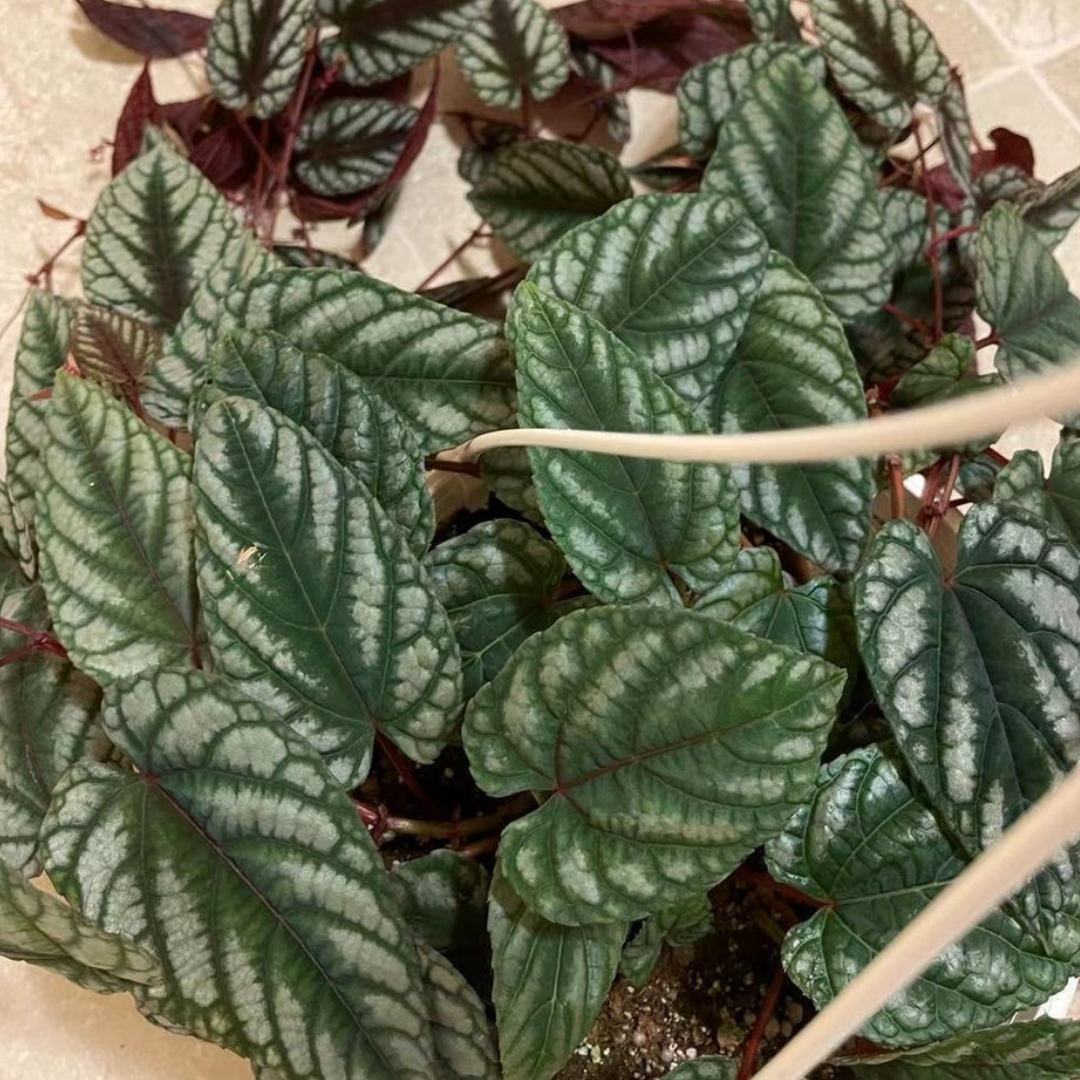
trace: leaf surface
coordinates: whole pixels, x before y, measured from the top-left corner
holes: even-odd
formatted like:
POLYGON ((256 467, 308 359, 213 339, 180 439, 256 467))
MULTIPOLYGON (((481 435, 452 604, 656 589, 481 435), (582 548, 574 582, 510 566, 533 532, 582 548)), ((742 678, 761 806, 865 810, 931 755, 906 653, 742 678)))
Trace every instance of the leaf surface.
POLYGON ((538 102, 554 97, 570 76, 570 53, 567 35, 557 21, 534 0, 490 0, 458 44, 456 57, 463 74, 481 99, 495 108, 516 110, 521 107, 523 92, 538 102))
POLYGON ((192 551, 193 520, 190 487, 191 459, 95 385, 62 373, 57 379, 48 412, 36 516, 42 579, 58 636, 79 668, 105 683, 153 666, 191 663, 198 650, 198 611, 192 551))
POLYGON ((1046 186, 1036 190, 1022 205, 1021 213, 1026 224, 1036 232, 1048 247, 1054 247, 1061 243, 1080 217, 1080 167, 1064 174, 1046 186))
POLYGON ((433 761, 450 736, 460 699, 460 660, 450 623, 404 539, 364 486, 307 432, 281 414, 244 398, 228 398, 214 404, 204 417, 195 453, 196 511, 200 527, 199 580, 216 668, 237 680, 282 715, 325 757, 332 772, 347 787, 361 782, 367 774, 376 734, 386 735, 416 760, 433 761))
POLYGON ((747 0, 747 8, 754 34, 762 41, 774 40, 786 42, 798 42, 800 38, 799 26, 792 14, 790 0, 747 0))
POLYGON ((684 902, 665 909, 648 918, 623 948, 620 971, 632 985, 639 988, 646 984, 665 946, 677 948, 692 946, 712 931, 714 914, 712 904, 707 894, 696 894, 684 902))
POLYGON ((911 106, 917 101, 933 103, 945 93, 950 79, 949 65, 928 28, 902 0, 813 0, 811 8, 816 27, 833 73, 845 94, 888 130, 899 131, 911 122, 911 106))
MULTIPOLYGON (((696 589, 716 580, 738 551, 737 497, 726 467, 649 461, 567 451, 535 449, 529 451, 540 505, 549 528, 580 580, 603 601, 680 603, 679 589, 672 575, 696 589)), ((517 293, 508 329, 516 353, 521 424, 530 427, 681 433, 705 430, 681 399, 598 322, 566 302, 546 296, 527 283, 517 293)))
POLYGON ((425 481, 421 450, 409 426, 358 376, 327 357, 295 348, 285 338, 272 332, 232 331, 214 347, 208 368, 208 380, 202 392, 197 414, 224 397, 244 397, 278 411, 313 435, 340 463, 356 475, 402 532, 414 552, 420 556, 427 548, 434 532, 434 511, 425 481))
POLYGON ((95 27, 112 40, 148 58, 173 58, 205 47, 211 27, 211 20, 197 14, 165 8, 153 7, 142 8, 107 0, 76 0, 82 12, 95 27))
POLYGON ((296 169, 298 176, 316 193, 329 196, 348 195, 379 185, 390 177, 418 118, 417 110, 410 106, 384 100, 343 98, 329 101, 307 113, 301 125, 297 141, 298 159, 296 169))
MULTIPOLYGON (((970 858, 994 844, 1007 828, 1068 772, 1080 756, 1080 557, 1046 524, 1018 510, 990 505, 973 508, 960 530, 956 571, 946 575, 928 538, 909 521, 892 521, 881 530, 856 581, 856 610, 861 652, 876 695, 908 765, 932 805, 970 858)), ((1026 920, 1058 954, 1069 955, 1080 948, 1080 886, 1076 880, 1080 859, 1075 853, 1054 862, 1016 901, 1026 920)))
POLYGON ((1017 506, 1042 519, 1063 535, 1076 550, 1080 550, 1080 441, 1063 438, 1056 447, 1049 476, 1045 478, 1042 457, 1037 451, 1021 450, 1014 454, 1010 462, 999 474, 994 492, 994 503, 1017 506))
POLYGON ((217 10, 210 36, 206 60, 208 80, 215 97, 227 107, 237 111, 249 109, 257 117, 266 118, 276 115, 288 104, 298 84, 304 63, 313 13, 313 0, 224 0, 217 10))
POLYGON ((323 353, 361 377, 413 427, 425 452, 446 449, 486 430, 500 428, 512 422, 514 403, 513 374, 500 329, 488 322, 426 300, 354 272, 326 269, 303 271, 284 269, 265 274, 247 289, 235 295, 219 331, 235 326, 278 332, 304 351, 323 353))
POLYGON ((146 372, 158 362, 162 351, 162 337, 151 324, 119 312, 90 305, 80 305, 76 310, 71 332, 70 348, 71 356, 82 375, 114 390, 129 401, 138 400, 146 372))
MULTIPOLYGON (((774 254, 739 343, 716 388, 713 427, 718 432, 775 431, 805 426, 861 420, 868 416, 862 385, 842 327, 809 281, 785 259, 774 254)), ((745 514, 827 570, 854 568, 868 537, 874 485, 870 462, 844 459, 819 465, 739 466, 733 469, 745 514)))
POLYGON ((476 781, 492 796, 532 790, 549 794, 539 809, 512 823, 503 833, 498 857, 508 880, 540 916, 569 925, 642 918, 712 886, 733 871, 753 849, 777 833, 811 788, 845 676, 824 661, 750 637, 719 622, 690 613, 651 607, 608 607, 573 613, 527 641, 495 680, 481 690, 468 708, 462 737, 476 781))
POLYGON ((626 201, 563 237, 530 271, 529 280, 541 290, 577 306, 601 322, 705 418, 709 417, 715 386, 742 333, 765 272, 769 252, 764 236, 727 201, 712 195, 645 195, 626 201))
POLYGON ((473 207, 507 245, 526 261, 535 261, 562 235, 579 223, 591 220, 633 194, 629 178, 616 159, 600 149, 550 140, 530 140, 501 149, 468 195, 473 207))
POLYGON ((114 687, 106 698, 104 729, 138 769, 137 774, 98 764, 77 765, 57 790, 46 830, 49 873, 63 894, 108 931, 123 928, 157 955, 165 971, 164 993, 142 1004, 168 1023, 234 1050, 289 1080, 329 1075, 355 1080, 428 1080, 437 1071, 417 949, 394 903, 388 876, 350 801, 326 772, 314 750, 241 690, 197 672, 164 671, 114 687))
POLYGON ((882 204, 870 163, 838 104, 820 82, 798 60, 781 56, 753 76, 727 114, 703 182, 704 189, 732 197, 762 231, 774 249, 789 258, 810 279, 841 318, 851 320, 880 309, 887 301, 896 256, 889 243, 882 204))
MULTIPOLYGON (((964 869, 928 808, 914 798, 889 760, 877 749, 865 749, 825 765, 812 798, 797 811, 780 836, 765 847, 770 870, 778 880, 830 904, 788 933, 783 945, 783 963, 790 977, 823 1009, 964 869)), ((1000 911, 985 919, 896 996, 862 1028, 865 1036, 886 1046, 913 1046, 1006 1021, 1017 1010, 1043 1001, 1068 979, 1068 966, 1046 959, 1035 942, 1012 918, 1000 911)))
POLYGON ((616 974, 627 924, 618 922, 595 926, 569 927, 551 923, 529 909, 504 876, 496 869, 489 902, 488 927, 493 947, 494 999, 504 1080, 550 1080, 561 1069, 591 1027, 602 1006, 616 974))

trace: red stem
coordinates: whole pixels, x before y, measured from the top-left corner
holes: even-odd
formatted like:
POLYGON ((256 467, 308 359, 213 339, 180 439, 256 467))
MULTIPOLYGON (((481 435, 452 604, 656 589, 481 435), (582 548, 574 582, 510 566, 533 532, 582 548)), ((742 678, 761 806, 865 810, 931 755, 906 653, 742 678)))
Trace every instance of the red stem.
POLYGON ((961 460, 959 454, 953 454, 946 475, 945 481, 935 495, 932 505, 932 514, 926 528, 927 535, 932 539, 936 534, 941 522, 948 510, 960 468, 961 460))
POLYGON ((60 246, 34 273, 27 275, 28 282, 34 286, 39 285, 44 277, 44 286, 48 291, 52 292, 52 274, 57 262, 71 246, 84 236, 87 222, 80 219, 76 223, 74 231, 60 246))
POLYGON ((411 763, 384 733, 379 732, 376 737, 377 744, 394 768, 402 782, 430 815, 436 818, 440 816, 440 811, 420 782, 411 763))
POLYGON ((922 320, 910 315, 891 303, 887 303, 884 307, 884 311, 889 314, 908 325, 918 330, 929 337, 931 333, 930 328, 922 320))
POLYGON ((265 238, 269 244, 273 243, 277 220, 281 207, 281 200, 277 198, 278 193, 287 189, 289 171, 298 133, 301 115, 311 84, 317 53, 314 45, 309 45, 307 57, 303 73, 292 103, 287 122, 285 140, 278 162, 271 189, 274 196, 271 203, 265 238))
POLYGON ((902 459, 894 455, 888 458, 887 463, 889 473, 892 519, 904 518, 907 500, 903 472, 902 459))
POLYGON ((781 964, 777 969, 770 984, 754 1026, 745 1044, 737 1080, 750 1080, 755 1071, 766 1029, 775 1015, 786 979, 785 972, 781 964))
MULTIPOLYGON (((944 288, 940 258, 940 250, 936 212, 936 204, 931 186, 924 185, 927 201, 930 241, 927 253, 933 279, 934 299, 934 329, 933 340, 935 344, 944 334, 944 288)), ((914 133, 919 152, 919 160, 923 160, 929 148, 924 145, 920 130, 916 124, 914 133)), ((923 167, 925 176, 925 163, 923 167)))

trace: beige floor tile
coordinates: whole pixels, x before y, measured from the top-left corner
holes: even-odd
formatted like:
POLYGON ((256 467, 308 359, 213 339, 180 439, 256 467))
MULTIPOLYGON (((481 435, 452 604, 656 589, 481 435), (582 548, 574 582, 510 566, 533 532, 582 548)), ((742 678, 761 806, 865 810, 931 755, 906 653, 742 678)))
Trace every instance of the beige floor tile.
POLYGON ((908 0, 909 5, 931 28, 939 44, 952 63, 958 66, 969 85, 996 71, 1012 66, 1014 61, 1007 50, 990 28, 969 7, 967 0, 908 0))
MULTIPOLYGON (((1080 4, 1075 0, 970 0, 988 19, 1007 43, 1014 49, 1030 51, 1041 51, 1055 48, 1080 38, 1080 4)), ((956 6, 960 6, 963 0, 956 0, 956 6)))
POLYGON ((1040 70, 1047 81, 1076 118, 1080 121, 1080 44, 1064 53, 1042 64, 1040 70))

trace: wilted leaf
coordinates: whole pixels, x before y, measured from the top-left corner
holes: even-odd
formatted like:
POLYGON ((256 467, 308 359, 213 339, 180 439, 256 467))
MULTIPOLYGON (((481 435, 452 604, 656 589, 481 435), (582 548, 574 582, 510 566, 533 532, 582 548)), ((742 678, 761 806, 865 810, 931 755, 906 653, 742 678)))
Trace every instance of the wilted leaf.
POLYGON ((800 61, 782 56, 758 72, 742 90, 723 123, 704 181, 705 189, 731 196, 765 234, 774 249, 789 258, 810 279, 841 318, 851 320, 880 309, 887 302, 896 255, 889 245, 883 209, 873 171, 839 104, 800 61), (813 154, 806 155, 807 144, 814 146, 813 154))
POLYGON ((192 663, 198 652, 198 621, 192 550, 193 525, 190 490, 191 459, 133 415, 128 408, 91 383, 61 373, 48 408, 36 518, 42 578, 58 636, 78 667, 106 683, 152 666, 192 663))
POLYGON ((639 360, 664 379, 704 419, 709 420, 717 383, 742 333, 765 272, 769 252, 763 235, 725 200, 713 195, 648 196, 628 200, 558 241, 530 272, 529 279, 543 292, 562 298, 589 313, 625 342, 639 360))
MULTIPOLYGON (((812 285, 784 258, 774 255, 742 336, 716 387, 714 429, 721 432, 766 431, 865 419, 867 414, 862 385, 841 326, 812 285)), ((871 502, 875 492, 871 466, 867 460, 843 459, 825 464, 734 467, 733 472, 740 489, 744 513, 826 569, 855 567, 869 534, 871 502)))
MULTIPOLYGON (((825 765, 810 801, 797 811, 780 836, 765 847, 770 869, 779 880, 829 904, 788 933, 783 946, 783 963, 789 975, 822 1009, 906 928, 964 868, 928 808, 915 799, 887 758, 878 749, 865 749, 825 765)), ((1069 966, 1046 959, 1033 939, 1004 911, 990 915, 892 998, 862 1029, 868 1038, 888 1046, 912 1046, 1007 1021, 1019 1009, 1041 1003, 1069 979, 1069 966)))
POLYGON ((346 795, 325 771, 315 751, 271 713, 234 687, 196 672, 161 671, 116 687, 107 695, 103 724, 112 741, 135 763, 138 773, 97 764, 78 764, 57 789, 45 830, 49 873, 61 892, 107 931, 123 928, 141 945, 153 948, 165 971, 164 991, 157 997, 139 996, 143 1007, 164 1020, 271 1068, 284 1080, 303 1080, 314 1075, 397 1080, 429 1080, 437 1071, 419 958, 380 860, 346 795))
POLYGON ((466 714, 463 739, 476 782, 492 796, 534 790, 547 796, 540 808, 508 825, 502 835, 498 859, 509 881, 536 914, 569 925, 642 918, 709 888, 732 872, 758 846, 778 832, 812 787, 845 675, 820 659, 753 638, 718 621, 671 608, 619 606, 576 612, 525 642, 502 672, 476 695, 466 714))
POLYGON ((469 194, 470 202, 501 239, 526 261, 535 261, 561 236, 576 225, 590 220, 633 194, 628 176, 616 160, 600 149, 549 140, 531 140, 501 149, 469 194))
MULTIPOLYGON (((736 492, 725 466, 663 462, 557 450, 535 449, 529 451, 537 493, 546 524, 582 583, 603 600, 625 602, 644 600, 671 605, 681 604, 680 583, 699 590, 718 579, 738 551, 739 524, 736 492)), ((584 312, 527 284, 518 289, 508 329, 516 354, 521 426, 682 434, 706 430, 681 399, 617 338, 584 312)))

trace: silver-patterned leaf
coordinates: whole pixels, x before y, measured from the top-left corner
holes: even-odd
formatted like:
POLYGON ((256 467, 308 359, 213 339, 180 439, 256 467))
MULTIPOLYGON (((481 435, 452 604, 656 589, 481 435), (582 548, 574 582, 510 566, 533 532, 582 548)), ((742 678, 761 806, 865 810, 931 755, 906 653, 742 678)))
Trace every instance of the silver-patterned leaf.
POLYGON ((290 100, 299 82, 307 50, 309 29, 313 21, 313 0, 223 0, 216 13, 210 33, 206 61, 207 76, 214 96, 229 108, 237 111, 249 110, 257 117, 268 118, 282 111, 290 100))
MULTIPOLYGON (((765 431, 860 420, 868 416, 862 385, 842 327, 812 285, 786 259, 774 255, 741 339, 716 388, 714 429, 723 432, 765 431)), ((871 464, 865 460, 844 459, 819 465, 741 466, 733 469, 747 516, 826 569, 854 568, 869 535, 871 502, 875 493, 871 464)))
POLYGON ((715 1056, 709 1056, 686 1062, 667 1074, 667 1080, 736 1080, 738 1068, 737 1062, 732 1059, 715 1056))
MULTIPOLYGON (((29 875, 40 869, 35 857, 40 827, 53 788, 69 766, 84 756, 90 725, 98 706, 98 688, 68 663, 42 649, 0 666, 0 863, 29 875)), ((6 591, 0 604, 2 617, 43 632, 49 629, 48 611, 40 585, 6 591)), ((27 643, 25 636, 10 630, 0 630, 0 656, 8 656, 27 643)))
POLYGON ((693 610, 726 620, 737 628, 774 642, 817 655, 854 675, 859 666, 854 622, 849 603, 840 585, 833 577, 821 576, 799 585, 782 570, 778 556, 772 548, 762 547, 742 550, 726 576, 699 598, 693 610))
MULTIPOLYGON (((582 583, 604 601, 619 602, 646 600, 665 605, 681 605, 680 583, 699 590, 718 579, 739 549, 738 498, 725 466, 661 462, 568 451, 532 449, 530 455, 539 502, 548 527, 582 583)), ((528 282, 518 290, 507 329, 516 353, 521 426, 658 433, 692 433, 706 430, 677 394, 597 321, 566 302, 543 294, 528 282)))
POLYGON ((488 929, 492 940, 494 984, 493 992, 504 1080, 550 1080, 566 1063, 597 1017, 617 972, 622 945, 629 926, 624 922, 572 928, 548 922, 528 907, 496 867, 489 902, 488 929))
POLYGON ((278 265, 278 261, 252 234, 244 233, 238 242, 229 246, 210 270, 196 285, 193 297, 173 333, 166 339, 163 354, 147 374, 142 394, 143 403, 152 416, 171 426, 182 427, 188 424, 191 399, 205 375, 205 366, 218 333, 218 327, 227 299, 241 290, 260 275, 278 265))
POLYGON ((713 928, 714 911, 709 896, 703 893, 694 895, 682 903, 666 908, 647 919, 623 948, 620 968, 623 975, 633 986, 640 988, 646 984, 665 946, 673 948, 685 948, 693 945, 709 934, 713 928))
POLYGON ((596 148, 549 140, 529 140, 501 149, 468 195, 473 207, 507 245, 526 261, 536 261, 553 243, 574 226, 590 220, 632 195, 629 177, 615 158, 596 148))
POLYGON ((387 81, 412 69, 460 39, 483 14, 483 0, 324 0, 317 0, 318 13, 338 28, 338 34, 322 38, 319 46, 326 67, 341 66, 343 80, 352 85, 371 85, 387 81))
POLYGON ((90 302, 120 310, 168 331, 175 328, 201 282, 221 263, 230 261, 246 234, 226 200, 200 172, 162 142, 133 161, 102 193, 88 222, 82 264, 82 285, 90 302))
MULTIPOLYGON (((1080 556, 1044 522, 1012 508, 986 504, 970 511, 961 527, 956 570, 946 574, 928 537, 909 521, 892 521, 881 530, 856 581, 855 607, 862 656, 879 702, 913 776, 965 852, 972 857, 994 844, 1006 829, 1080 761, 1080 556)), ((1071 956, 1080 949, 1080 853, 1063 853, 1016 902, 1020 913, 1057 955, 1071 956)))
POLYGON ((1009 380, 1071 363, 1080 345, 1080 302, 1070 291, 1066 277, 1050 251, 1012 205, 999 202, 982 220, 976 242, 978 311, 1002 339, 995 360, 997 369, 1009 380))
POLYGON ((824 83, 827 74, 824 56, 820 49, 811 46, 782 43, 778 41, 763 41, 720 56, 690 69, 680 82, 677 93, 680 148, 692 157, 703 160, 712 154, 721 125, 741 92, 750 82, 755 74, 779 57, 790 57, 804 66, 817 79, 824 83))
POLYGON ((952 175, 965 193, 969 195, 973 193, 972 149, 975 144, 973 125, 962 80, 958 74, 951 72, 947 86, 937 100, 937 120, 943 153, 952 175))
POLYGON ((225 398, 211 407, 201 422, 195 462, 196 512, 200 527, 198 569, 208 633, 217 669, 244 682, 247 690, 279 711, 325 758, 334 776, 350 787, 366 777, 376 736, 390 738, 415 760, 432 761, 443 748, 454 726, 461 696, 460 656, 450 623, 402 536, 357 477, 340 465, 314 437, 280 413, 245 398, 225 398))
POLYGON ((1065 1080, 1080 1073, 1080 1023, 1059 1021, 1047 1016, 1029 1022, 1011 1023, 955 1036, 929 1045, 896 1052, 839 1059, 852 1068, 857 1080, 1065 1080))
POLYGON ((718 379, 742 333, 765 272, 769 252, 764 236, 727 201, 714 195, 642 195, 616 206, 595 221, 579 226, 562 239, 530 270, 529 280, 542 291, 561 298, 591 314, 628 345, 639 361, 644 362, 708 421, 718 379))
POLYGON ((567 35, 560 24, 534 0, 487 0, 469 30, 460 40, 456 54, 461 71, 482 100, 496 108, 515 110, 521 108, 523 92, 538 102, 554 97, 570 76, 570 53, 567 35))
POLYGON ((903 0, 812 0, 811 7, 815 25, 833 73, 845 94, 882 126, 892 132, 900 131, 911 122, 913 104, 918 101, 934 103, 945 93, 950 79, 950 69, 931 32, 903 0))
POLYGON ((420 556, 430 544, 434 531, 434 511, 425 480, 422 452, 410 427, 358 376, 326 356, 297 349, 284 338, 272 332, 231 331, 215 346, 210 356, 207 379, 195 410, 195 420, 215 401, 225 397, 245 397, 274 409, 309 431, 342 465, 354 472, 400 529, 414 552, 420 556))
POLYGON ((437 951, 452 956, 465 950, 478 950, 481 941, 489 886, 489 876, 484 866, 475 860, 450 849, 441 849, 396 865, 394 878, 403 885, 405 894, 404 917, 416 936, 437 951))
POLYGON ((165 971, 164 993, 141 1004, 162 1021, 234 1050, 289 1080, 336 1076, 345 1080, 428 1080, 437 1073, 420 963, 412 936, 393 902, 396 895, 350 800, 327 773, 314 750, 276 717, 233 685, 195 673, 163 670, 110 689, 102 721, 108 734, 139 770, 133 773, 94 763, 76 765, 57 789, 45 830, 49 874, 63 894, 106 931, 122 930, 156 954, 165 971))
POLYGON ((48 410, 36 520, 42 577, 57 635, 79 668, 105 683, 151 666, 191 663, 198 652, 198 615, 192 551, 193 522, 190 487, 191 459, 98 386, 62 373, 57 379, 48 410))
POLYGON ((160 967, 151 954, 124 937, 98 928, 62 901, 40 890, 9 868, 0 864, 0 955, 12 960, 28 962, 64 976, 88 989, 103 993, 116 992, 136 987, 151 988, 162 979, 160 967))
POLYGON ((531 790, 548 795, 540 807, 503 830, 499 862, 514 888, 540 916, 569 925, 642 918, 711 887, 734 870, 755 848, 776 834, 812 788, 845 675, 824 661, 747 635, 716 620, 683 611, 646 606, 609 606, 573 613, 525 642, 496 679, 480 690, 467 710, 462 736, 475 779, 484 790, 496 796, 531 790))
POLYGON ((0 595, 5 595, 9 590, 23 587, 37 576, 37 554, 29 526, 22 512, 13 499, 7 485, 0 479, 0 595))
MULTIPOLYGON (((965 868, 928 808, 914 797, 889 760, 878 749, 865 749, 828 763, 822 770, 816 791, 765 851, 774 877, 827 904, 811 918, 788 932, 781 955, 788 974, 821 1010, 836 996, 965 868)), ((1041 1003, 1069 980, 1070 966, 1045 958, 1034 939, 1001 910, 986 918, 896 995, 862 1029, 867 1038, 888 1046, 912 1046, 1004 1022, 1020 1009, 1041 1003)))
POLYGON ((890 244, 881 199, 871 165, 838 104, 818 79, 797 60, 781 56, 755 74, 739 95, 724 122, 703 181, 704 189, 731 196, 762 231, 776 251, 788 257, 814 284, 841 318, 849 321, 879 310, 888 300, 896 256, 890 244))
POLYGON ((295 168, 300 179, 316 193, 328 196, 352 194, 381 184, 391 175, 419 115, 416 108, 386 100, 345 98, 330 101, 309 111, 301 124, 296 144, 298 156, 295 168))
POLYGON ((617 144, 624 145, 630 142, 633 132, 631 114, 627 94, 618 92, 626 83, 621 69, 610 63, 588 48, 587 43, 579 42, 571 42, 571 53, 574 66, 585 80, 608 92, 598 101, 593 103, 593 107, 599 109, 605 121, 608 133, 617 144))
POLYGON ((745 0, 752 28, 756 36, 763 41, 774 40, 788 42, 798 42, 800 37, 799 27, 792 13, 790 0, 745 0))
POLYGON ((534 633, 549 627, 568 607, 557 600, 557 590, 566 573, 566 561, 556 546, 545 540, 526 523, 502 519, 482 523, 466 533, 442 543, 426 557, 425 564, 435 595, 448 613, 462 653, 465 698, 471 698, 481 686, 497 675, 523 641, 534 633))
POLYGON ((49 405, 48 399, 57 371, 64 365, 69 349, 73 305, 51 293, 33 289, 28 294, 23 325, 15 356, 13 381, 6 432, 6 482, 12 501, 28 523, 33 521, 36 493, 41 484, 40 453, 46 442, 45 419, 49 405))
POLYGON ((302 270, 282 269, 264 275, 252 285, 233 296, 218 333, 235 326, 279 332, 302 350, 325 354, 359 376, 413 427, 425 452, 445 449, 480 433, 512 424, 514 408, 514 375, 499 326, 424 299, 354 272, 326 269, 302 270))
POLYGON ((83 304, 76 308, 70 336, 71 357, 81 374, 115 390, 121 396, 137 402, 146 372, 158 362, 162 352, 162 337, 156 328, 142 320, 108 309, 83 304))
POLYGON ((1018 506, 1044 520, 1065 537, 1076 550, 1080 552, 1080 442, 1073 438, 1063 438, 1056 447, 1049 476, 1044 477, 1043 457, 1035 450, 1019 450, 998 476, 994 491, 993 502, 1003 505, 1018 506))
POLYGON ((1080 217, 1080 167, 1059 177, 1049 184, 1031 191, 1025 200, 1021 210, 1025 223, 1034 230, 1048 247, 1054 247, 1062 242, 1080 217))

